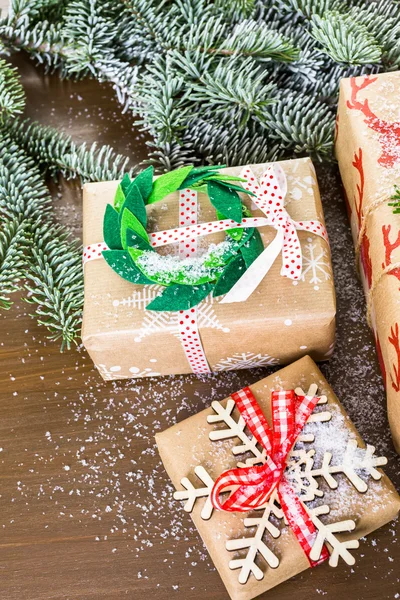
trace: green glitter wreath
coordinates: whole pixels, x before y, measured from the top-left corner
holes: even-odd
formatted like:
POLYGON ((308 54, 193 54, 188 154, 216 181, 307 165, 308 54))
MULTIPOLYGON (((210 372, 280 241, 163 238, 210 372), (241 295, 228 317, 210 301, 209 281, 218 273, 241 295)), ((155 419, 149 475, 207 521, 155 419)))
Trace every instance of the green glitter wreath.
POLYGON ((146 168, 133 180, 126 174, 118 186, 113 205, 107 204, 103 225, 104 240, 109 249, 102 252, 107 263, 119 276, 134 284, 158 284, 166 288, 145 308, 157 311, 173 311, 186 310, 195 306, 211 293, 216 297, 227 293, 264 249, 260 234, 255 228, 238 228, 226 230, 226 240, 216 245, 212 244, 203 256, 181 260, 177 257, 161 255, 150 245, 147 227, 146 205, 160 201, 169 194, 178 190, 187 189, 207 193, 216 211, 217 220, 228 219, 241 223, 243 216, 251 216, 250 211, 242 204, 238 192, 254 195, 235 184, 244 180, 240 178, 219 173, 220 166, 197 167, 189 166, 172 171, 153 180, 153 167, 146 168))

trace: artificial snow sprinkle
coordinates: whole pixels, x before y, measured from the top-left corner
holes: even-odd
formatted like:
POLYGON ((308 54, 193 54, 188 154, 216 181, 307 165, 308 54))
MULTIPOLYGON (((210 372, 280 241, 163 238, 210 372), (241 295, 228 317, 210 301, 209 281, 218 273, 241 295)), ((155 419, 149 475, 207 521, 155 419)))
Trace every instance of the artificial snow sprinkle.
POLYGON ((176 278, 184 274, 187 279, 187 283, 192 284, 202 278, 215 278, 215 268, 219 266, 224 254, 231 251, 234 245, 229 240, 216 244, 210 244, 209 248, 202 256, 198 256, 182 259, 178 256, 164 255, 160 255, 156 252, 144 251, 136 260, 139 267, 150 277, 160 277, 167 284, 176 280, 176 278))

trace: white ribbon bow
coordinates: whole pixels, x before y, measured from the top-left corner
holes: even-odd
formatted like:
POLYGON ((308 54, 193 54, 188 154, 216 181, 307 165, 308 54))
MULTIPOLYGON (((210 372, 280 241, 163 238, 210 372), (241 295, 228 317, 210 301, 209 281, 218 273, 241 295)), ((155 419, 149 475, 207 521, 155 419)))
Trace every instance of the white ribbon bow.
POLYGON ((328 243, 328 237, 324 225, 317 221, 306 221, 296 222, 290 216, 284 206, 284 202, 287 192, 287 183, 285 174, 279 163, 270 166, 259 182, 250 168, 245 168, 240 175, 247 181, 242 184, 245 189, 254 193, 252 200, 261 211, 265 214, 267 222, 263 223, 274 227, 277 231, 275 238, 263 251, 221 301, 222 303, 244 302, 255 290, 264 278, 280 253, 282 252, 282 261, 281 275, 293 280, 300 280, 302 273, 302 252, 297 230, 305 230, 313 233, 321 237, 328 243))

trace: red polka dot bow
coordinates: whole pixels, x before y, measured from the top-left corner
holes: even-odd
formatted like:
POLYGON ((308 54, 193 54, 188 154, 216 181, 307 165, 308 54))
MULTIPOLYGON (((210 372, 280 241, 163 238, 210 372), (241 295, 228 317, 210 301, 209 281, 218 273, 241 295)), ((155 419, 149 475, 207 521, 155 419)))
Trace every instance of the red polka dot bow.
POLYGON ((317 534, 315 527, 304 505, 299 499, 285 476, 287 456, 320 398, 309 392, 306 396, 298 396, 294 390, 272 392, 271 396, 273 429, 271 429, 250 388, 247 387, 231 395, 240 413, 251 433, 266 452, 265 463, 231 469, 221 474, 216 480, 211 493, 211 501, 214 507, 222 511, 235 512, 246 512, 265 506, 271 497, 276 492, 287 522, 313 567, 330 557, 327 548, 323 546, 318 561, 312 561, 309 556, 317 534), (230 491, 230 496, 221 502, 220 495, 230 491))
POLYGON ((262 219, 260 225, 270 225, 277 230, 276 237, 265 249, 223 299, 222 303, 240 302, 246 300, 258 286, 266 275, 280 253, 282 253, 282 262, 281 275, 293 280, 300 280, 302 273, 302 252, 297 230, 303 230, 311 232, 321 237, 328 243, 327 233, 323 224, 317 221, 305 221, 297 222, 293 220, 285 208, 285 199, 287 192, 287 182, 285 174, 281 166, 276 163, 270 166, 259 182, 250 168, 246 167, 240 175, 247 181, 243 185, 245 189, 254 193, 253 201, 256 205, 265 215, 267 219, 262 219))

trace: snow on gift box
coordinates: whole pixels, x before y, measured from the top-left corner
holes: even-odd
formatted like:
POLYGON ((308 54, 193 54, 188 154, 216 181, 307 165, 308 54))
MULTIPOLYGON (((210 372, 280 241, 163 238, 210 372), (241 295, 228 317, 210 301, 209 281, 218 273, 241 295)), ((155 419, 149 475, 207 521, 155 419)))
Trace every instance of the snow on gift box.
POLYGON ((155 178, 151 168, 144 170, 132 183, 127 176, 121 181, 85 184, 83 213, 85 298, 82 336, 84 344, 104 379, 217 371, 289 362, 307 353, 317 360, 326 360, 332 352, 335 332, 335 296, 328 243, 314 167, 308 158, 269 164, 233 168, 211 167, 186 167, 155 178))
POLYGON ((358 540, 395 518, 400 508, 400 499, 392 484, 379 468, 386 463, 386 459, 375 455, 375 448, 364 443, 330 387, 311 358, 305 357, 221 402, 214 401, 211 407, 156 435, 157 445, 166 470, 176 489, 174 496, 177 501, 184 501, 184 509, 189 512, 232 599, 249 600, 310 567, 315 567, 326 560, 332 567, 343 561, 351 565, 357 556, 358 540))
POLYGON ((341 80, 335 147, 347 200, 354 242, 367 302, 368 321, 374 332, 378 354, 386 387, 389 421, 396 449, 400 453, 400 339, 399 335, 400 315, 400 214, 394 214, 390 200, 400 182, 400 98, 399 94, 400 72, 373 75, 341 80))

